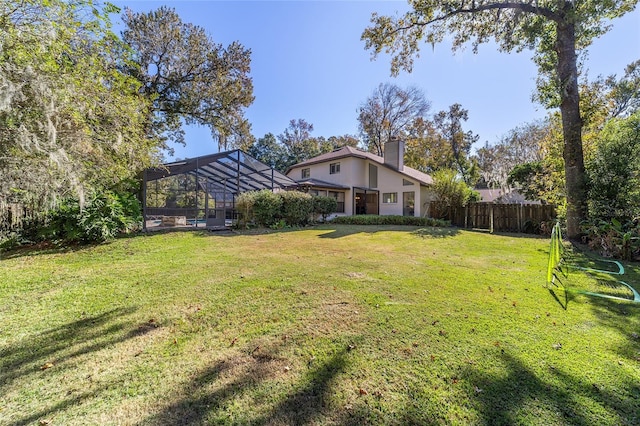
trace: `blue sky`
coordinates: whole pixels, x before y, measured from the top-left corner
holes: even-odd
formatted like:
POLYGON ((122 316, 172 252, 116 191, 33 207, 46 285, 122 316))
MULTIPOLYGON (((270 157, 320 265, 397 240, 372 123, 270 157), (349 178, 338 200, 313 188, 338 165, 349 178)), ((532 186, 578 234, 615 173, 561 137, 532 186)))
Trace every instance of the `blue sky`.
MULTIPOLYGON (((252 72, 255 100, 245 113, 251 123, 253 135, 259 138, 268 133, 281 134, 288 125, 289 120, 302 118, 315 126, 312 135, 326 137, 358 133, 357 109, 381 82, 391 82, 403 87, 415 86, 421 89, 432 105, 432 114, 458 102, 470 112, 465 129, 480 135, 479 144, 494 143, 512 128, 546 115, 545 109, 531 101, 537 72, 530 52, 502 54, 491 44, 481 46, 478 54, 473 54, 470 49, 453 53, 446 42, 433 47, 424 45, 411 73, 402 72, 398 77, 391 77, 389 58, 383 55, 374 62, 359 37, 370 22, 371 13, 388 14, 403 13, 409 6, 403 1, 113 1, 120 7, 127 6, 135 11, 146 12, 167 4, 175 9, 184 21, 202 26, 216 42, 226 45, 236 40, 252 51, 252 72)), ((626 65, 640 58, 640 11, 637 10, 613 22, 613 29, 590 46, 587 64, 590 77, 613 74, 622 75, 626 65)), ((191 127, 187 129, 187 147, 176 146, 176 158, 194 157, 218 151, 206 128, 191 127)))

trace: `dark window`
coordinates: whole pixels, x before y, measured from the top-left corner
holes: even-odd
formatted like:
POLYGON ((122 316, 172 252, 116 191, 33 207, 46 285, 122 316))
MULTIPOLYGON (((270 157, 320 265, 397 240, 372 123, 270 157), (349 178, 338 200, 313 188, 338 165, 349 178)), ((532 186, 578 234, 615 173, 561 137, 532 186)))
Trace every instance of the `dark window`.
POLYGON ((378 186, 378 167, 372 164, 369 164, 369 187, 372 188, 377 188, 378 186))
POLYGON ((415 191, 409 192, 403 192, 403 216, 415 216, 415 191))
POLYGON ((337 201, 337 208, 336 212, 339 213, 344 213, 345 209, 345 202, 344 204, 345 196, 345 192, 328 191, 328 196, 336 199, 337 201))
POLYGON ((330 166, 330 174, 336 174, 340 173, 340 163, 338 162, 336 163, 331 163, 330 166))
POLYGON ((302 177, 302 179, 309 178, 310 176, 310 168, 304 168, 306 169, 302 169, 301 173, 302 177))

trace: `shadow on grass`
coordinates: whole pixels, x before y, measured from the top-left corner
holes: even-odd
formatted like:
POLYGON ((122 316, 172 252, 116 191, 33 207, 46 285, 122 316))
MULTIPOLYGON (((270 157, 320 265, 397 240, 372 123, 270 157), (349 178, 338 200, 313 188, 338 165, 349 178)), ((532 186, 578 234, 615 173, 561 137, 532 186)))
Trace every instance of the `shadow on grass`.
POLYGON ((492 233, 489 229, 479 228, 467 228, 461 227, 457 229, 480 234, 497 236, 513 238, 530 239, 549 239, 551 236, 543 234, 528 233, 513 231, 514 232, 506 231, 495 231, 492 233))
POLYGON ((359 234, 373 234, 379 232, 400 232, 411 233, 423 237, 448 237, 457 235, 460 231, 456 228, 425 227, 421 228, 414 226, 391 225, 321 225, 315 229, 330 231, 321 234, 318 238, 339 238, 359 234))
POLYGON ((588 299, 591 308, 602 324, 617 331, 624 339, 617 342, 611 342, 612 348, 620 356, 621 360, 625 360, 635 366, 640 365, 640 304, 636 303, 618 301, 595 297, 593 297, 588 299))
MULTIPOLYGON (((8 391, 16 380, 26 383, 40 380, 41 375, 49 374, 49 368, 55 376, 64 377, 64 371, 73 368, 78 358, 101 350, 145 333, 152 329, 148 327, 133 327, 127 317, 137 310, 135 307, 113 309, 98 315, 85 317, 19 340, 0 349, 0 394, 8 391)), ((45 416, 55 416, 56 413, 95 397, 101 391, 93 390, 74 395, 66 395, 60 399, 42 405, 47 407, 35 413, 25 413, 25 417, 13 420, 12 425, 30 424, 45 416)))
POLYGON ((109 244, 109 242, 99 243, 78 244, 78 243, 59 245, 49 242, 43 242, 35 244, 23 246, 13 249, 5 251, 0 250, 0 260, 17 259, 15 258, 38 256, 45 255, 81 252, 104 244, 109 244))
POLYGON ((158 413, 142 421, 139 425, 195 425, 213 423, 220 424, 241 422, 256 425, 279 424, 314 424, 328 409, 328 398, 331 393, 332 382, 347 366, 347 349, 338 351, 332 355, 325 361, 313 365, 293 387, 293 391, 264 415, 255 419, 233 418, 224 412, 227 407, 232 406, 245 395, 256 391, 266 381, 274 378, 278 356, 279 348, 273 348, 267 351, 261 350, 260 354, 252 354, 248 360, 224 360, 201 372, 179 395, 179 400, 168 406, 158 413), (246 366, 241 374, 233 374, 238 365, 246 366), (234 377, 229 381, 229 376, 234 377))
POLYGON ((608 424, 637 424, 640 419, 640 387, 629 379, 626 389, 611 388, 607 383, 590 383, 550 367, 549 379, 545 381, 518 359, 506 352, 502 357, 504 369, 499 376, 492 376, 476 368, 469 368, 464 374, 473 386, 469 391, 468 399, 476 406, 484 424, 499 425, 534 424, 542 417, 556 416, 558 424, 587 425, 600 424, 604 421, 608 424), (610 419, 600 421, 593 415, 604 409, 610 419), (544 416, 541 410, 549 412, 544 416))

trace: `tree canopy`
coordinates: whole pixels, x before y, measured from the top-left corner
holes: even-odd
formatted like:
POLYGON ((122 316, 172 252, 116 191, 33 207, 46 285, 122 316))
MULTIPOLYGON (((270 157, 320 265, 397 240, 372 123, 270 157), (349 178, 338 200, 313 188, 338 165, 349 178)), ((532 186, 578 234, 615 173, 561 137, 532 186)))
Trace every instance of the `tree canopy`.
POLYGON ((358 109, 358 120, 361 135, 365 145, 369 151, 381 156, 383 156, 384 144, 394 137, 406 138, 409 128, 416 119, 425 118, 430 108, 430 104, 425 97, 422 91, 415 87, 404 89, 394 84, 386 83, 381 83, 372 94, 358 109))
POLYGON ((362 35, 366 48, 372 50, 374 57, 383 52, 392 53, 391 66, 392 73, 396 74, 402 69, 411 71, 414 59, 420 50, 420 41, 432 44, 442 42, 445 37, 452 37, 452 48, 456 50, 470 43, 475 52, 480 44, 493 40, 500 50, 506 52, 530 49, 534 51, 534 60, 539 68, 539 99, 549 106, 559 106, 561 112, 564 146, 563 150, 567 204, 567 232, 570 238, 577 238, 580 234, 580 222, 587 217, 586 179, 581 135, 582 129, 582 119, 580 113, 578 83, 578 54, 591 44, 593 39, 605 33, 610 28, 610 20, 633 10, 638 0, 548 0, 526 1, 462 0, 451 1, 416 0, 411 3, 412 9, 403 16, 390 17, 373 14, 372 26, 364 30, 362 35))
POLYGON ((220 147, 225 149, 230 145, 238 144, 237 139, 249 138, 250 125, 244 117, 244 109, 253 102, 253 85, 250 76, 250 51, 236 41, 225 47, 214 42, 201 27, 188 23, 184 23, 174 9, 163 6, 156 10, 146 13, 135 13, 129 9, 125 10, 123 39, 134 51, 135 67, 129 69, 142 85, 141 91, 152 104, 152 112, 147 132, 152 137, 184 143, 184 134, 181 128, 182 123, 207 126, 220 147))
POLYGON ((139 92, 140 83, 120 70, 129 59, 129 51, 111 31, 108 15, 116 10, 111 7, 100 10, 89 1, 35 0, 7 0, 0 3, 0 131, 0 199, 48 208, 64 197, 75 196, 83 202, 86 190, 97 187, 108 187, 157 161, 158 153, 153 143, 144 134, 144 113, 150 105, 139 92))

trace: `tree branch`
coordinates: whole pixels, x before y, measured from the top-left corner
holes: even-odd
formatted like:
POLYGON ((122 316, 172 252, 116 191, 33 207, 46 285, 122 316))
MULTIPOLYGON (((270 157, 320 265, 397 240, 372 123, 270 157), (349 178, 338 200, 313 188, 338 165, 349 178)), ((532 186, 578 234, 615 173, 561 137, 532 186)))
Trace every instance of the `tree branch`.
POLYGON ((391 35, 408 30, 417 26, 423 27, 438 22, 445 21, 457 15, 478 13, 493 10, 498 10, 511 9, 542 16, 555 22, 561 21, 561 17, 551 9, 534 5, 530 3, 510 2, 502 2, 476 5, 474 1, 470 8, 464 8, 461 4, 460 8, 451 11, 424 22, 413 22, 406 26, 396 28, 388 33, 391 35))

